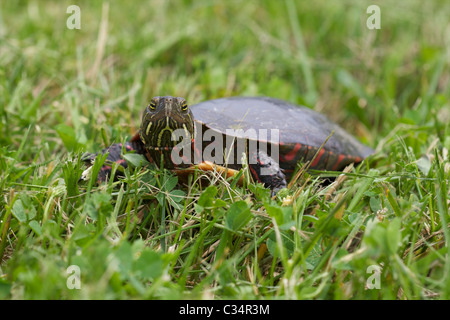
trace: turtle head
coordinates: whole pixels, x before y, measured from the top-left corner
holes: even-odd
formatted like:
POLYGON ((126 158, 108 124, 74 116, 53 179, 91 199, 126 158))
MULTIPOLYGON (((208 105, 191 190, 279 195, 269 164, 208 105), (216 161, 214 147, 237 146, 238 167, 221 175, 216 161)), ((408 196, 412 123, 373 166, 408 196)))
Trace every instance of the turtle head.
POLYGON ((151 99, 149 104, 144 111, 140 128, 140 137, 146 148, 152 149, 165 148, 172 148, 180 142, 184 137, 193 137, 194 133, 194 126, 193 115, 185 99, 180 97, 164 96, 159 96, 151 99))

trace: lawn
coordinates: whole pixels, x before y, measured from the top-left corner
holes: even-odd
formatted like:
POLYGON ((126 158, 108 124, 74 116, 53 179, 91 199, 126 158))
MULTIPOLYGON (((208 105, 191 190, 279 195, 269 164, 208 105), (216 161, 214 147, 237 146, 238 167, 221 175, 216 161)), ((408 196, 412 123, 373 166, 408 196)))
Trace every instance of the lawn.
MULTIPOLYGON (((449 221, 450 191, 450 3, 446 1, 289 0, 231 1, 78 1, 80 29, 70 28, 75 12, 67 10, 72 1, 1 1, 0 7, 0 299, 450 299, 450 238, 449 221), (241 187, 234 180, 206 174, 207 183, 199 183, 199 173, 183 184, 169 171, 141 164, 133 158, 122 179, 97 185, 94 179, 78 180, 86 168, 80 156, 129 139, 139 128, 142 113, 151 98, 160 95, 181 96, 191 104, 210 99, 231 96, 268 96, 307 106, 326 115, 377 152, 360 165, 343 172, 307 171, 272 199, 269 190, 250 180, 241 187), (380 29, 369 29, 367 8, 376 3, 380 8, 380 29)), ((94 175, 104 159, 98 157, 90 174, 94 175)))

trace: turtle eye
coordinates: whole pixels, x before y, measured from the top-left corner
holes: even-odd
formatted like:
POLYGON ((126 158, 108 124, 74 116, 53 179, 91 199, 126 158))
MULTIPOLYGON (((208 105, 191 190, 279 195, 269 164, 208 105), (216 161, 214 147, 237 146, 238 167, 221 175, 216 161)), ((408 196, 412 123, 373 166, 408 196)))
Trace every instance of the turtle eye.
POLYGON ((151 110, 155 110, 156 108, 156 103, 153 101, 151 101, 149 105, 149 107, 151 110))
POLYGON ((181 110, 184 111, 186 111, 188 108, 188 106, 186 102, 183 102, 181 106, 181 110))

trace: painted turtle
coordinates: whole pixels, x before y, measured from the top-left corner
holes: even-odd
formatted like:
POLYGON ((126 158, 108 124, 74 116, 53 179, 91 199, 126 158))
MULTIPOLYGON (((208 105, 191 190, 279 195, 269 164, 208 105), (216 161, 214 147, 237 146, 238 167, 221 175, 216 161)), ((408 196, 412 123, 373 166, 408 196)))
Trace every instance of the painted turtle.
MULTIPOLYGON (((362 144, 336 124, 328 120, 325 116, 305 107, 298 106, 281 100, 265 97, 232 97, 205 101, 189 107, 184 98, 166 96, 153 98, 145 110, 143 115, 139 133, 124 145, 115 144, 101 152, 109 152, 107 160, 118 163, 126 167, 126 161, 121 157, 122 151, 132 151, 144 155, 151 162, 182 173, 195 164, 213 163, 223 168, 240 170, 242 154, 246 154, 252 176, 269 188, 276 191, 286 186, 286 180, 291 178, 298 161, 312 161, 309 168, 323 170, 341 170, 350 163, 358 163, 372 153, 372 149, 362 144), (334 130, 334 133, 321 150, 320 148, 334 130)), ((99 180, 104 180, 111 172, 111 166, 104 165, 99 175, 99 180)))

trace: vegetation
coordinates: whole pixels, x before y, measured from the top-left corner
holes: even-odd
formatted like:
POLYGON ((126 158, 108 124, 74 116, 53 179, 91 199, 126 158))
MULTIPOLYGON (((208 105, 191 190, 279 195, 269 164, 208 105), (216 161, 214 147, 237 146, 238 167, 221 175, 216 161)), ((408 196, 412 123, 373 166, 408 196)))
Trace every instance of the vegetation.
POLYGON ((81 29, 69 29, 66 25, 70 1, 28 1, 1 1, 0 12, 0 297, 4 299, 450 299, 449 161, 450 137, 450 45, 448 18, 450 14, 449 1, 375 1, 381 9, 381 29, 367 29, 368 8, 374 1, 272 1, 162 1, 117 2, 77 1, 81 11, 81 29), (82 152, 99 150, 112 143, 126 141, 137 131, 143 109, 153 95, 184 96, 191 104, 213 98, 238 95, 266 95, 305 105, 329 116, 376 151, 365 163, 344 173, 307 171, 272 199, 268 190, 250 180, 241 188, 234 181, 206 174, 207 183, 200 183, 200 173, 183 185, 168 171, 141 165, 138 157, 127 158, 133 166, 120 181, 96 185, 94 179, 104 159, 97 157, 90 179, 78 181, 86 167, 80 160, 82 152), (81 288, 74 288, 77 271, 68 266, 78 266, 81 288), (338 177, 331 183, 323 182, 329 177, 338 177))

